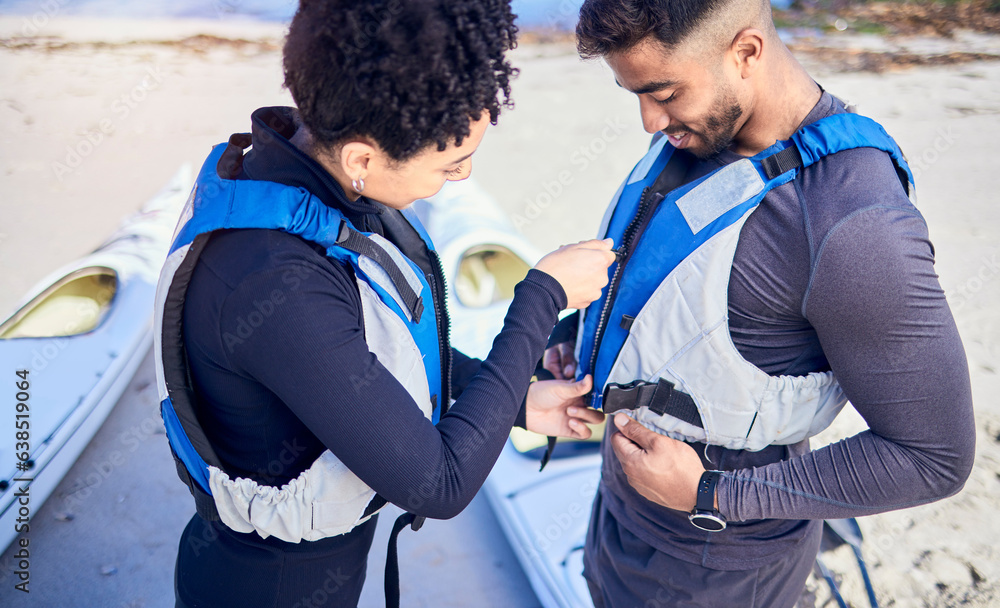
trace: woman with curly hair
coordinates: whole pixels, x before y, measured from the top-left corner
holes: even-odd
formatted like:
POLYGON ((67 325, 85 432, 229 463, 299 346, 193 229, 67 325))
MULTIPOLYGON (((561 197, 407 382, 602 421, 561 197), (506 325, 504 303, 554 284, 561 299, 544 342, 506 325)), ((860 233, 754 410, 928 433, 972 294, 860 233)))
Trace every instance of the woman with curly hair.
MULTIPOLYGON (((201 171, 162 274, 158 291, 156 349, 162 412, 179 473, 194 496, 197 510, 180 538, 175 579, 177 607, 356 606, 361 592, 378 512, 388 502, 406 509, 393 531, 426 518, 451 518, 468 505, 486 478, 515 422, 547 435, 590 436, 585 424, 603 416, 581 406, 590 380, 528 383, 561 308, 582 308, 599 295, 614 257, 607 241, 592 241, 564 247, 543 258, 517 287, 503 328, 484 362, 467 357, 449 347, 443 271, 431 243, 408 208, 414 200, 435 194, 446 181, 466 179, 483 132, 509 102, 512 68, 503 55, 514 46, 516 30, 508 2, 501 0, 303 0, 290 26, 284 52, 285 81, 298 108, 264 107, 251 114, 251 134, 236 134, 212 152, 201 171)), ((392 572, 387 570, 387 603, 398 603, 392 572)))

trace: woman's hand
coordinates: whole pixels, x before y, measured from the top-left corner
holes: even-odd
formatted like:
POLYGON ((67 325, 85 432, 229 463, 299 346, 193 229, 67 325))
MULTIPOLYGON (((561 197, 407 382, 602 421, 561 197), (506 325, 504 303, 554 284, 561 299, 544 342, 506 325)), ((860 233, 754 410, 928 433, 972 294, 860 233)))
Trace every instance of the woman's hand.
POLYGON ((536 264, 535 268, 547 273, 558 281, 565 291, 568 303, 567 308, 584 308, 600 297, 602 288, 608 283, 607 269, 615 260, 616 254, 611 250, 614 242, 610 239, 585 241, 572 245, 566 245, 545 256, 536 264))
POLYGON ((592 433, 587 424, 598 424, 604 420, 604 414, 585 405, 582 397, 591 391, 592 379, 589 375, 577 382, 566 380, 553 380, 533 382, 529 387, 526 406, 526 430, 549 436, 569 437, 579 439, 589 439, 592 433))

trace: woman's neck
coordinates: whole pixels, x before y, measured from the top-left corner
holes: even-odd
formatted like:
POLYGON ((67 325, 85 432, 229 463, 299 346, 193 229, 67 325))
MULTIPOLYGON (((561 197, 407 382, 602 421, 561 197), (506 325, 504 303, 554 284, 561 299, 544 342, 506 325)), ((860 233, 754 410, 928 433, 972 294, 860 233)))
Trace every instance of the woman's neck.
POLYGON ((352 181, 342 170, 339 164, 327 154, 319 151, 308 128, 304 124, 299 126, 293 137, 289 140, 294 146, 314 160, 326 170, 341 187, 348 199, 353 202, 360 198, 360 194, 355 191, 352 185, 352 181))

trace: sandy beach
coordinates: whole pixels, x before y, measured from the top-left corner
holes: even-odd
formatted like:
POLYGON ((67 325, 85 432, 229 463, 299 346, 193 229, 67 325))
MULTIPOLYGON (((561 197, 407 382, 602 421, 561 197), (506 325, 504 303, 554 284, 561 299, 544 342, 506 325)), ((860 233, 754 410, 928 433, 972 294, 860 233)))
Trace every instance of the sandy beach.
MULTIPOLYGON (((0 311, 7 315, 20 297, 45 274, 94 248, 131 212, 161 187, 183 162, 199 165, 211 146, 249 128, 249 114, 259 106, 292 104, 281 84, 281 26, 251 22, 90 20, 52 17, 39 24, 18 16, 0 18, 0 133, 0 311)), ((819 84, 882 123, 907 154, 916 175, 919 203, 935 246, 936 267, 963 337, 973 382, 978 434, 976 467, 961 494, 931 505, 864 518, 865 553, 883 607, 1000 606, 1000 521, 1000 311, 1000 176, 993 153, 1000 133, 1000 61, 976 61, 869 72, 844 71, 844 62, 824 61, 822 49, 802 56, 819 84)), ((13 590, 10 549, 0 559, 0 606, 171 607, 176 541, 194 506, 176 477, 158 416, 151 357, 147 360, 100 433, 43 508, 34 513, 31 544, 37 547, 31 596, 13 590), (89 475, 124 445, 137 446, 97 484, 89 475)), ((570 43, 523 44, 512 56, 521 73, 514 85, 515 108, 490 130, 474 160, 473 176, 500 204, 516 226, 542 251, 593 236, 609 198, 648 145, 633 96, 617 87, 604 64, 580 62, 570 43)), ((418 534, 403 535, 401 549, 404 606, 535 606, 539 605, 484 500, 479 496, 467 512, 449 522, 431 522, 418 534)), ((845 546, 827 558, 853 606, 868 605, 851 552, 845 546)), ((381 570, 389 517, 383 517, 362 606, 382 605, 381 570)), ((860 416, 849 410, 814 446, 864 429, 860 416)), ((958 42, 1000 54, 997 37, 970 34, 958 42)), ((812 580, 817 606, 835 606, 822 584, 812 580)))

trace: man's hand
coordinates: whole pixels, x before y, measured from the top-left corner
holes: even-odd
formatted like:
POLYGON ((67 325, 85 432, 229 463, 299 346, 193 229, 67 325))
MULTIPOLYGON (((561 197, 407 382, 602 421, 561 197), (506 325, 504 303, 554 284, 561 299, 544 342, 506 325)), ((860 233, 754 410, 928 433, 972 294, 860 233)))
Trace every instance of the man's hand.
POLYGON ((544 435, 585 439, 589 439, 592 433, 587 424, 599 424, 604 418, 603 413, 586 407, 582 397, 591 391, 592 378, 588 376, 577 382, 566 380, 554 380, 534 382, 529 387, 526 406, 526 422, 527 430, 544 435))
POLYGON ((543 359, 543 367, 552 374, 557 379, 570 379, 574 378, 576 371, 576 362, 574 354, 575 346, 571 341, 553 346, 545 351, 543 359))
POLYGON ((639 494, 652 501, 669 508, 682 511, 691 511, 695 508, 698 482, 705 469, 698 455, 690 445, 656 433, 647 429, 624 413, 620 413, 614 416, 614 424, 621 432, 613 434, 610 439, 613 448, 619 459, 630 484, 639 494))

